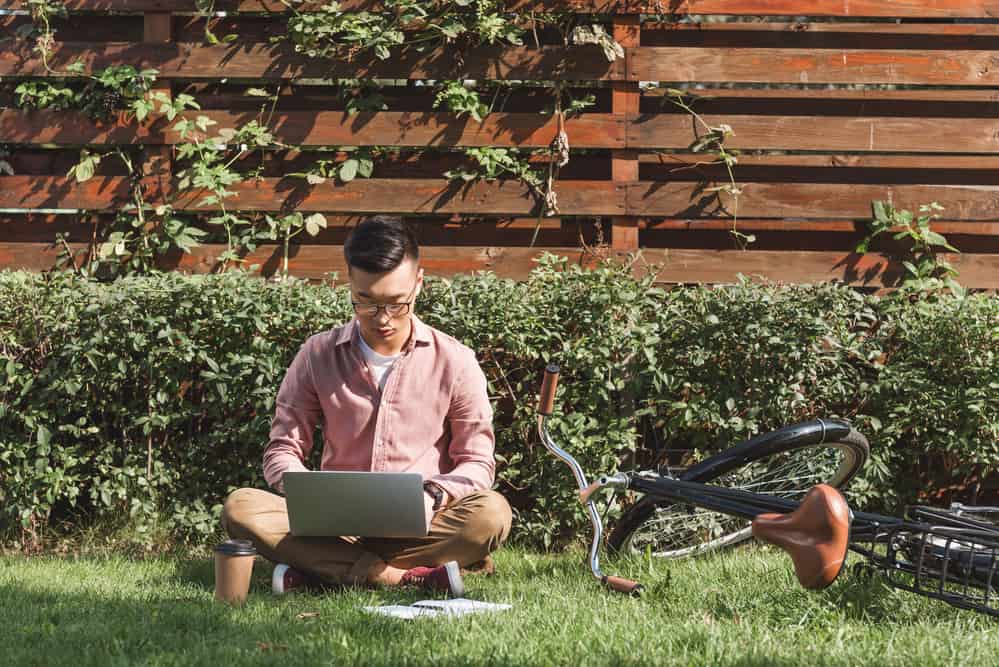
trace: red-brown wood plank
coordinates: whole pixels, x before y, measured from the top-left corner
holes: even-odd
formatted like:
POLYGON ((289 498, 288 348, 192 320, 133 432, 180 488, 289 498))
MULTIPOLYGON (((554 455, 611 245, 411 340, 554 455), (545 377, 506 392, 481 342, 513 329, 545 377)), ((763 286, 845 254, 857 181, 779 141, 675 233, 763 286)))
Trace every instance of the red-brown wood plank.
MULTIPOLYGON (((834 280, 856 285, 880 287, 895 285, 902 274, 902 266, 876 252, 864 255, 834 251, 752 251, 668 248, 643 250, 643 261, 633 264, 636 275, 646 274, 654 265, 661 265, 656 274, 657 281, 667 283, 717 283, 734 282, 739 274, 788 283, 804 283, 834 280)), ((477 248, 429 247, 421 250, 421 261, 430 275, 452 275, 479 270, 490 270, 503 277, 523 280, 536 265, 534 259, 544 251, 550 251, 585 265, 592 265, 596 258, 576 248, 477 248)), ((336 246, 296 246, 289 254, 290 274, 318 280, 333 272, 345 277, 346 271, 341 248, 336 246)), ((999 289, 999 255, 959 254, 944 257, 958 269, 960 282, 968 288, 999 289)), ((36 270, 51 269, 58 249, 50 244, 0 243, 0 268, 36 270)), ((179 256, 164 266, 192 272, 211 272, 223 246, 201 246, 192 253, 179 256)), ((280 271, 282 252, 279 246, 263 246, 247 257, 246 265, 258 264, 262 273, 271 274, 280 271)), ((86 250, 85 244, 71 244, 73 250, 86 250)))
POLYGON ((863 84, 893 84, 999 86, 999 57, 993 51, 950 51, 826 49, 704 48, 664 47, 638 47, 629 54, 628 80, 718 83, 863 84))
MULTIPOLYGON (((458 215, 446 216, 406 216, 407 223, 414 229, 422 246, 498 246, 515 247, 532 246, 548 246, 569 247, 580 244, 580 239, 590 246, 596 244, 597 232, 595 221, 587 218, 546 218, 539 221, 535 218, 517 218, 474 216, 463 219, 458 215)), ((70 243, 89 242, 93 235, 94 221, 102 228, 113 220, 110 214, 80 214, 0 213, 0 238, 5 242, 53 243, 57 233, 66 235, 70 243)), ((364 215, 348 216, 325 212, 327 227, 316 236, 298 240, 311 245, 342 245, 351 228, 368 216, 364 215)), ((218 236, 219 229, 195 217, 190 220, 192 224, 218 236)))
POLYGON ((769 21, 654 23, 643 23, 642 44, 648 47, 684 47, 837 49, 954 50, 995 50, 999 44, 999 24, 992 23, 954 24, 935 22, 905 23, 822 21, 777 22, 769 21))
MULTIPOLYGON (((999 171, 999 155, 976 155, 972 156, 938 155, 927 156, 917 155, 837 154, 826 155, 808 154, 742 154, 737 156, 738 162, 736 169, 747 167, 815 168, 860 169, 876 169, 883 170, 894 169, 921 170, 927 173, 926 183, 940 183, 934 179, 946 171, 959 171, 965 174, 970 171, 999 171)), ((669 168, 692 166, 698 163, 702 165, 713 160, 711 155, 703 153, 671 152, 663 153, 642 153, 639 160, 643 164, 654 164, 669 168)))
MULTIPOLYGON (((905 271, 898 262, 876 253, 859 254, 839 251, 776 251, 677 249, 666 248, 661 250, 643 250, 643 258, 649 263, 664 263, 664 269, 657 273, 657 280, 663 282, 692 283, 715 283, 734 282, 739 274, 787 283, 810 283, 833 280, 860 286, 895 286, 905 271)), ((994 289, 999 286, 999 255, 948 254, 942 256, 960 272, 959 282, 967 287, 994 289)))
MULTIPOLYGON (((706 88, 686 91, 697 98, 695 109, 700 109, 700 105, 730 103, 744 106, 748 102, 759 106, 768 101, 793 103, 801 106, 806 114, 812 108, 835 108, 847 102, 856 103, 850 108, 863 108, 858 105, 872 104, 894 105, 901 109, 912 108, 905 106, 905 102, 924 103, 928 102, 953 103, 951 108, 983 108, 992 112, 999 110, 999 90, 969 88, 955 89, 927 88, 886 90, 876 87, 854 89, 836 88, 829 89, 803 88, 726 88, 706 88)), ((661 87, 643 89, 643 101, 646 105, 665 103, 664 109, 669 109, 669 101, 663 100, 667 83, 661 87)))
MULTIPOLYGON (((735 225, 732 220, 674 220, 642 219, 640 243, 643 248, 730 249, 748 250, 817 251, 836 251, 851 252, 868 234, 869 220, 843 221, 812 221, 739 219, 735 225), (744 241, 746 236, 752 236, 751 244, 744 241), (738 237, 733 233, 733 229, 744 236, 738 237)), ((999 234, 988 232, 996 232, 997 223, 951 223, 935 221, 932 229, 946 236, 948 242, 960 251, 975 254, 999 254, 999 234)), ((897 257, 908 256, 912 243, 905 239, 895 240, 891 234, 875 237, 870 246, 871 251, 897 257)))
MULTIPOLYGON (((290 111, 275 113, 268 126, 279 140, 285 143, 306 146, 349 145, 414 146, 516 146, 536 148, 547 147, 558 131, 551 116, 522 113, 498 113, 487 116, 481 124, 470 117, 440 112, 365 112, 352 115, 339 111, 290 111)), ((124 144, 132 143, 169 144, 183 143, 179 135, 171 130, 174 124, 154 116, 141 123, 120 116, 115 124, 93 121, 80 112, 39 110, 27 111, 0 108, 0 137, 9 142, 71 144, 101 143, 124 144)), ((568 120, 566 126, 575 148, 618 148, 624 146, 624 118, 607 114, 587 114, 568 120)), ((184 114, 191 120, 202 114, 215 121, 212 131, 229 127, 238 127, 258 117, 257 113, 211 111, 184 114)))
MULTIPOLYGON (((853 35, 870 40, 873 35, 886 38, 893 36, 913 36, 921 38, 960 37, 999 37, 999 23, 952 23, 930 22, 897 23, 887 22, 816 21, 800 20, 789 22, 783 20, 716 22, 693 21, 677 22, 658 22, 650 20, 642 24, 642 41, 645 46, 670 46, 672 41, 682 39, 685 44, 693 44, 695 36, 699 36, 705 40, 733 38, 738 35, 770 35, 774 40, 785 41, 796 36, 806 39, 813 35, 835 34, 845 37, 853 35)), ((867 43, 864 48, 885 48, 881 43, 867 43)), ((960 43, 959 49, 969 48, 971 42, 960 43)), ((923 48, 937 48, 933 45, 925 43, 923 48)))
MULTIPOLYGON (((176 92, 189 94, 195 97, 203 109, 214 109, 230 111, 259 111, 266 100, 245 94, 249 88, 259 86, 243 83, 224 83, 217 81, 177 82, 176 92)), ((318 110, 332 111, 345 109, 344 90, 335 85, 324 85, 310 81, 285 82, 281 89, 275 108, 280 111, 318 110)), ((388 110, 395 112, 437 112, 433 105, 440 87, 431 85, 419 86, 385 85, 378 91, 383 97, 388 110)), ((497 96, 494 109, 495 113, 526 113, 537 114, 551 110, 553 100, 550 88, 537 87, 503 91, 497 96)), ((594 95, 596 105, 587 110, 586 114, 611 112, 610 90, 584 83, 580 86, 566 86, 576 98, 589 93, 594 95)), ((492 101, 491 91, 485 90, 486 100, 492 101)))
MULTIPOLYGON (((885 156, 833 155, 741 155, 733 170, 737 182, 873 184, 890 185, 931 185, 939 187, 969 185, 999 185, 999 156, 979 156, 971 157, 915 155, 899 156, 894 161, 885 156)), ((639 181, 728 181, 730 177, 724 165, 708 155, 693 155, 662 153, 656 155, 642 155, 639 181)))
MULTIPOLYGON (((74 14, 69 19, 53 18, 50 22, 56 41, 72 40, 74 36, 86 35, 88 40, 95 42, 106 42, 143 41, 143 17, 139 15, 122 15, 111 17, 99 14, 74 14)), ((32 26, 31 15, 8 15, 0 17, 0 38, 16 38, 18 28, 32 26)), ((6 49, 10 42, 2 42, 6 49)))
MULTIPOLYGON (((421 264, 428 274, 448 276, 482 270, 488 270, 507 278, 524 279, 536 265, 535 259, 547 250, 579 262, 585 254, 581 249, 572 247, 536 248, 479 247, 421 247, 421 264)), ((289 253, 289 272, 298 277, 318 279, 333 271, 346 277, 346 267, 341 246, 293 246, 289 253)), ((33 270, 37 271, 52 268, 58 249, 50 244, 26 243, 0 243, 0 268, 33 270)), ((193 249, 191 254, 180 254, 163 262, 164 268, 176 268, 186 272, 203 273, 212 271, 216 266, 216 259, 226 247, 219 245, 203 245, 193 249)), ((271 275, 280 271, 284 250, 278 245, 267 245, 259 248, 245 257, 244 266, 258 264, 262 273, 271 275)), ((86 244, 69 244, 74 251, 86 251, 86 244)))
MULTIPOLYGON (((639 109, 641 94, 638 83, 634 81, 615 81, 611 83, 612 89, 612 111, 629 123, 639 109)), ((638 249, 638 220, 630 216, 616 216, 612 218, 611 245, 615 250, 625 251, 638 249)), ((612 180, 619 183, 629 183, 637 181, 639 176, 639 156, 636 150, 614 150, 611 156, 611 168, 612 180)), ((613 38, 626 50, 640 45, 641 23, 638 15, 614 16, 612 30, 613 38)))
MULTIPOLYGON (((705 0, 507 0, 503 5, 512 10, 562 9, 584 13, 629 13, 654 14, 665 11, 676 14, 737 15, 880 17, 976 18, 999 16, 999 0, 705 0)), ((151 11, 198 12, 197 0, 64 0, 63 4, 73 11, 98 11, 107 10, 139 12, 151 11)), ((214 10, 285 12, 288 8, 278 0, 215 0, 214 10)), ((340 5, 345 11, 376 10, 384 5, 376 0, 341 0, 340 5)), ((27 5, 23 0, 0 0, 0 8, 23 9, 27 5)), ((311 9, 309 4, 302 4, 300 10, 311 9)), ((322 6, 323 2, 316 1, 312 7, 322 6)))
MULTIPOLYGON (((417 79, 434 78, 541 79, 594 80, 623 78, 624 65, 621 59, 610 64, 598 48, 592 46, 531 48, 527 47, 484 47, 470 50, 460 64, 451 50, 444 49, 422 54, 414 50, 403 50, 389 60, 380 61, 370 55, 360 56, 351 62, 305 57, 286 45, 255 44, 224 46, 206 46, 188 43, 108 43, 62 42, 56 44, 48 64, 59 71, 76 61, 83 62, 85 73, 125 62, 144 68, 156 68, 163 77, 182 77, 187 79, 252 78, 271 80, 336 77, 417 79)), ((22 41, 0 51, 0 76, 47 76, 48 72, 30 44, 22 41)))
MULTIPOLYGON (((597 243, 597 230, 593 220, 582 218, 543 218, 539 226, 537 218, 504 218, 477 216, 473 219, 462 221, 436 216, 406 216, 406 220, 415 231, 421 246, 503 246, 507 247, 548 246, 570 247, 580 245, 580 239, 589 246, 597 243)), ((86 243, 92 239, 94 218, 100 218, 100 229, 110 222, 111 215, 37 214, 0 213, 0 240, 9 243, 53 243, 57 234, 65 234, 69 243, 86 243)), ((349 232, 364 216, 344 216, 330 213, 326 215, 327 227, 317 235, 299 240, 310 245, 342 245, 349 232)), ((190 222, 220 239, 218 228, 195 218, 190 222)))
MULTIPOLYGON (((481 182, 468 185, 448 184, 442 179, 360 179, 343 186, 308 186, 297 179, 264 178, 259 182, 242 183, 230 188, 238 194, 228 202, 228 209, 417 213, 455 213, 530 216, 536 213, 535 202, 524 186, 514 182, 481 182)), ((944 206, 948 219, 999 221, 999 185, 886 185, 822 183, 739 183, 743 191, 738 200, 739 216, 762 218, 837 218, 856 219, 869 217, 871 200, 891 198, 897 206, 911 208, 935 200, 944 206)), ((643 182, 617 185, 608 181, 561 181, 557 188, 562 215, 623 215, 704 218, 729 218, 734 208, 727 194, 702 192, 702 182, 643 182), (627 189, 627 209, 619 192, 627 189)), ((96 177, 80 185, 61 177, 15 176, 0 178, 0 208, 38 208, 105 209, 125 200, 129 186, 122 177, 96 177)), ((180 210, 210 210, 199 202, 204 193, 179 192, 175 202, 180 210)), ((157 183, 149 183, 147 199, 152 202, 165 196, 157 183)))
MULTIPOLYGON (((146 151, 144 163, 139 167, 141 174, 168 182, 172 176, 172 150, 167 146, 152 146, 146 151)), ((172 14, 165 12, 147 12, 143 17, 143 41, 163 43, 170 42, 172 38, 172 14)), ((158 77, 150 92, 172 99, 172 87, 169 79, 158 77)))
MULTIPOLYGON (((308 186, 300 179, 263 178, 256 182, 244 182, 228 187, 236 196, 226 201, 228 210, 373 212, 396 213, 460 213, 528 216, 536 213, 536 200, 519 182, 482 182, 466 184, 438 179, 359 179, 342 186, 308 186)), ((0 178, 0 208, 28 208, 107 209, 126 201, 129 185, 126 179, 118 177, 96 177, 79 184, 62 177, 41 177, 10 176, 0 178)), ((624 211, 623 187, 604 181, 562 181, 557 188, 561 212, 565 215, 614 215, 624 211)), ((205 192, 185 191, 177 194, 173 201, 176 210, 211 210, 215 208, 202 203, 205 192)), ((161 201, 168 194, 158 181, 147 179, 147 202, 161 201)))
POLYGON ((632 215, 699 218, 730 218, 736 210, 740 217, 767 218, 835 218, 862 219, 871 217, 871 201, 891 199, 900 208, 918 209, 918 205, 936 201, 944 206, 947 219, 994 221, 999 219, 999 186, 985 185, 976 186, 886 185, 828 183, 822 184, 738 182, 742 192, 736 204, 726 193, 703 192, 704 183, 643 181, 628 186, 628 213, 632 215))
MULTIPOLYGON (((730 148, 746 150, 774 150, 971 153, 995 153, 999 147, 999 118, 942 118, 703 115, 709 125, 729 124, 735 132, 725 143, 730 148)), ((557 130, 552 118, 535 114, 492 114, 481 124, 470 118, 441 113, 386 112, 350 114, 332 111, 276 112, 269 126, 280 141, 296 145, 493 146, 547 147, 557 130)), ((93 121, 80 112, 0 110, 0 138, 7 142, 68 144, 173 144, 182 142, 169 123, 151 120, 139 123, 120 117, 116 124, 93 121)), ((635 115, 587 114, 566 122, 571 144, 577 148, 684 149, 704 131, 690 116, 669 113, 635 115)), ((236 127, 258 116, 251 112, 204 111, 189 116, 205 115, 218 123, 213 128, 236 127)))
MULTIPOLYGON (((474 161, 458 151, 416 150, 402 150, 386 153, 375 161, 373 178, 442 178, 446 171, 459 168, 471 169, 475 167, 474 161)), ((232 165, 239 172, 258 171, 261 176, 278 177, 313 169, 320 158, 340 162, 350 155, 343 151, 279 150, 275 151, 249 152, 232 165)), ((79 148, 62 148, 50 149, 28 145, 18 147, 8 159, 13 166, 15 175, 62 176, 79 161, 79 148)), ((606 180, 610 178, 610 161, 598 152, 591 154, 576 155, 559 173, 559 180, 606 180)), ((112 157, 102 161, 96 171, 97 175, 108 176, 128 174, 121 160, 112 157)), ((526 160, 534 169, 546 171, 548 162, 547 154, 527 155, 526 160)))
MULTIPOLYGON (((992 153, 999 151, 999 118, 839 117, 801 116, 705 115, 702 119, 712 127, 727 123, 735 133, 724 142, 727 148, 746 150, 779 150, 875 152, 992 153)), ((631 148, 685 148, 704 133, 703 125, 695 124, 693 117, 675 114, 633 116, 627 126, 627 145, 631 148)))

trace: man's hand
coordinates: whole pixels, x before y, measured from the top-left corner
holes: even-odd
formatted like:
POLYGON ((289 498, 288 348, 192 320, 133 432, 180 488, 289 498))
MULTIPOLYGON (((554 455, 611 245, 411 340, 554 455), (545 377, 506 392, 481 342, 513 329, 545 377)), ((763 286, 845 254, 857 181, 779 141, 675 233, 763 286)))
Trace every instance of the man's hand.
POLYGON ((432 522, 435 512, 433 509, 433 507, 435 500, 433 496, 426 490, 424 490, 425 509, 427 520, 427 526, 429 527, 432 522))
MULTIPOLYGON (((425 508, 428 526, 430 525, 436 512, 433 508, 435 501, 434 495, 429 490, 424 489, 425 508)), ((440 511, 449 503, 450 497, 444 489, 434 484, 435 488, 439 489, 442 495, 442 498, 440 506, 436 511, 440 511)))

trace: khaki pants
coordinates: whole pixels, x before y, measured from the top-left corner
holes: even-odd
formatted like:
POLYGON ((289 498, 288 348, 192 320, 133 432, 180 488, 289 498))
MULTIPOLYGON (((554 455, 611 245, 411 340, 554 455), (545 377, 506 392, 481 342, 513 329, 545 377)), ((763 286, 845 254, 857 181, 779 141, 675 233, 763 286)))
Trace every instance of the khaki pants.
POLYGON ((494 491, 477 492, 452 502, 434 516, 428 537, 411 538, 296 537, 291 535, 285 497, 255 488, 241 488, 231 493, 225 501, 222 516, 222 527, 231 538, 251 540, 260 555, 274 562, 285 563, 304 573, 331 584, 356 585, 366 583, 369 570, 384 563, 403 569, 419 566, 435 566, 455 559, 462 567, 477 563, 500 546, 509 534, 511 523, 511 510, 506 500, 494 491))

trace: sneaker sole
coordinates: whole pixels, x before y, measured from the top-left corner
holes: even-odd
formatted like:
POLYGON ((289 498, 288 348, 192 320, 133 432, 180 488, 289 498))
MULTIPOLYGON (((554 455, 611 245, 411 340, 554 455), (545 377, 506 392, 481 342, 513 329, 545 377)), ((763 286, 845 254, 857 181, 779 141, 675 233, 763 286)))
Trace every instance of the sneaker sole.
POLYGON ((272 575, 272 594, 277 595, 283 595, 288 593, 288 591, 284 590, 283 581, 284 573, 288 570, 290 566, 283 564, 278 564, 275 568, 272 575))
POLYGON ((450 561, 445 564, 445 568, 448 576, 449 586, 451 590, 451 594, 455 597, 462 597, 465 591, 459 565, 456 561, 450 561))

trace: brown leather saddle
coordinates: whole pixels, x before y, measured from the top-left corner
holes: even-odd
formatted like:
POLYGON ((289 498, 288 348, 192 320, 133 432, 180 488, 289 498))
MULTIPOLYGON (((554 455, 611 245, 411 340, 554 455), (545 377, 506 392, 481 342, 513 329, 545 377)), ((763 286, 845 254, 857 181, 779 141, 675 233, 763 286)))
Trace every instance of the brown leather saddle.
POLYGON ((754 536, 779 547, 790 555, 800 584, 807 589, 821 589, 830 585, 842 570, 849 543, 851 513, 846 501, 836 488, 823 484, 812 488, 796 510, 788 514, 771 513, 758 515, 752 522, 752 532, 754 536))

